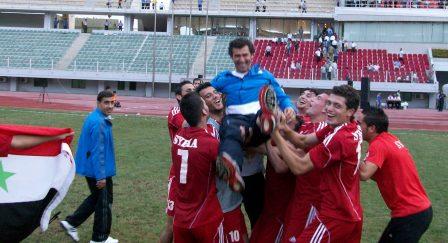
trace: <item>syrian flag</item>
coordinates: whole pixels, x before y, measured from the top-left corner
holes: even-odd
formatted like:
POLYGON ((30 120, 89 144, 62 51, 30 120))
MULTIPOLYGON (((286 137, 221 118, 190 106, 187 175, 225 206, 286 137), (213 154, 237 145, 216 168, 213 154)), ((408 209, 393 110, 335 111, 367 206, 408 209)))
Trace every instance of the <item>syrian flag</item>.
MULTIPOLYGON (((75 163, 69 145, 73 137, 72 136, 62 140, 47 142, 29 149, 20 150, 10 149, 6 157, 0 157, 0 242, 18 242, 24 239, 28 236, 40 225, 41 230, 44 231, 48 228, 51 212, 64 198, 75 176, 75 163)), ((55 136, 71 132, 73 129, 68 129, 9 125, 0 125, 0 134, 13 135, 55 136)))

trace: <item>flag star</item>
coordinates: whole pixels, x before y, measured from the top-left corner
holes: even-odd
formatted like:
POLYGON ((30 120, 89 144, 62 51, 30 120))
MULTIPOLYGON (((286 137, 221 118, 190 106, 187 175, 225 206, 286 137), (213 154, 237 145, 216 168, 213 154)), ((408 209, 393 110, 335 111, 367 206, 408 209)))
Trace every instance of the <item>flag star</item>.
POLYGON ((10 172, 4 171, 2 162, 0 159, 0 188, 1 188, 7 192, 8 192, 6 181, 9 177, 13 176, 16 173, 12 173, 10 172))

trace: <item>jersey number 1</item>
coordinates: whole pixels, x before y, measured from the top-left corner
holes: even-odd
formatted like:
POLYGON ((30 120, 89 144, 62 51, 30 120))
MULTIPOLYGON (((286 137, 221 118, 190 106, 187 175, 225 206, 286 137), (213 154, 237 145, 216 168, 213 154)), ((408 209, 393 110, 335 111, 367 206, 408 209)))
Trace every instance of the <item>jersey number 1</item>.
POLYGON ((188 150, 185 150, 179 149, 178 148, 177 155, 181 156, 181 164, 179 182, 181 184, 185 184, 187 183, 187 179, 188 161, 188 157, 189 155, 188 150))

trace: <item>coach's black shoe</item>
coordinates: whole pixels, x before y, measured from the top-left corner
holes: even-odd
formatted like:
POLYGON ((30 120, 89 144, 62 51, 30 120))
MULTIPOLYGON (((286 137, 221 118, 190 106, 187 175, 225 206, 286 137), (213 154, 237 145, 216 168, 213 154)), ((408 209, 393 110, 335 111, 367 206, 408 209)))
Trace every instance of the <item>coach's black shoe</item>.
POLYGON ((243 180, 240 174, 240 172, 239 168, 237 164, 228 154, 224 152, 220 157, 219 155, 216 165, 217 176, 222 179, 226 181, 231 189, 236 192, 240 192, 244 190, 245 185, 243 180))

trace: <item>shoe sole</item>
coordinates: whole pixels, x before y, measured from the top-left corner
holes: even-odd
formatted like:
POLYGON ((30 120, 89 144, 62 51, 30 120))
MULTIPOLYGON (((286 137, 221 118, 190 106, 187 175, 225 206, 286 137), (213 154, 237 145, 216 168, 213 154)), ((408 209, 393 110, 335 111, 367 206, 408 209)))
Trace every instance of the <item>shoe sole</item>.
POLYGON ((262 113, 260 117, 259 126, 263 133, 268 134, 272 132, 275 127, 276 123, 274 112, 277 108, 277 100, 275 92, 272 87, 273 86, 267 85, 266 85, 260 90, 259 97, 259 101, 262 113))
POLYGON ((59 224, 63 230, 65 234, 69 236, 73 241, 74 242, 79 242, 79 240, 74 239, 68 232, 68 231, 65 227, 60 221, 59 224))
POLYGON ((236 167, 236 163, 232 163, 232 159, 230 157, 227 153, 223 153, 220 159, 221 161, 221 171, 225 171, 225 174, 221 173, 222 178, 227 181, 229 185, 234 191, 239 192, 243 190, 244 190, 244 182, 242 178, 238 172, 237 171, 236 167))

